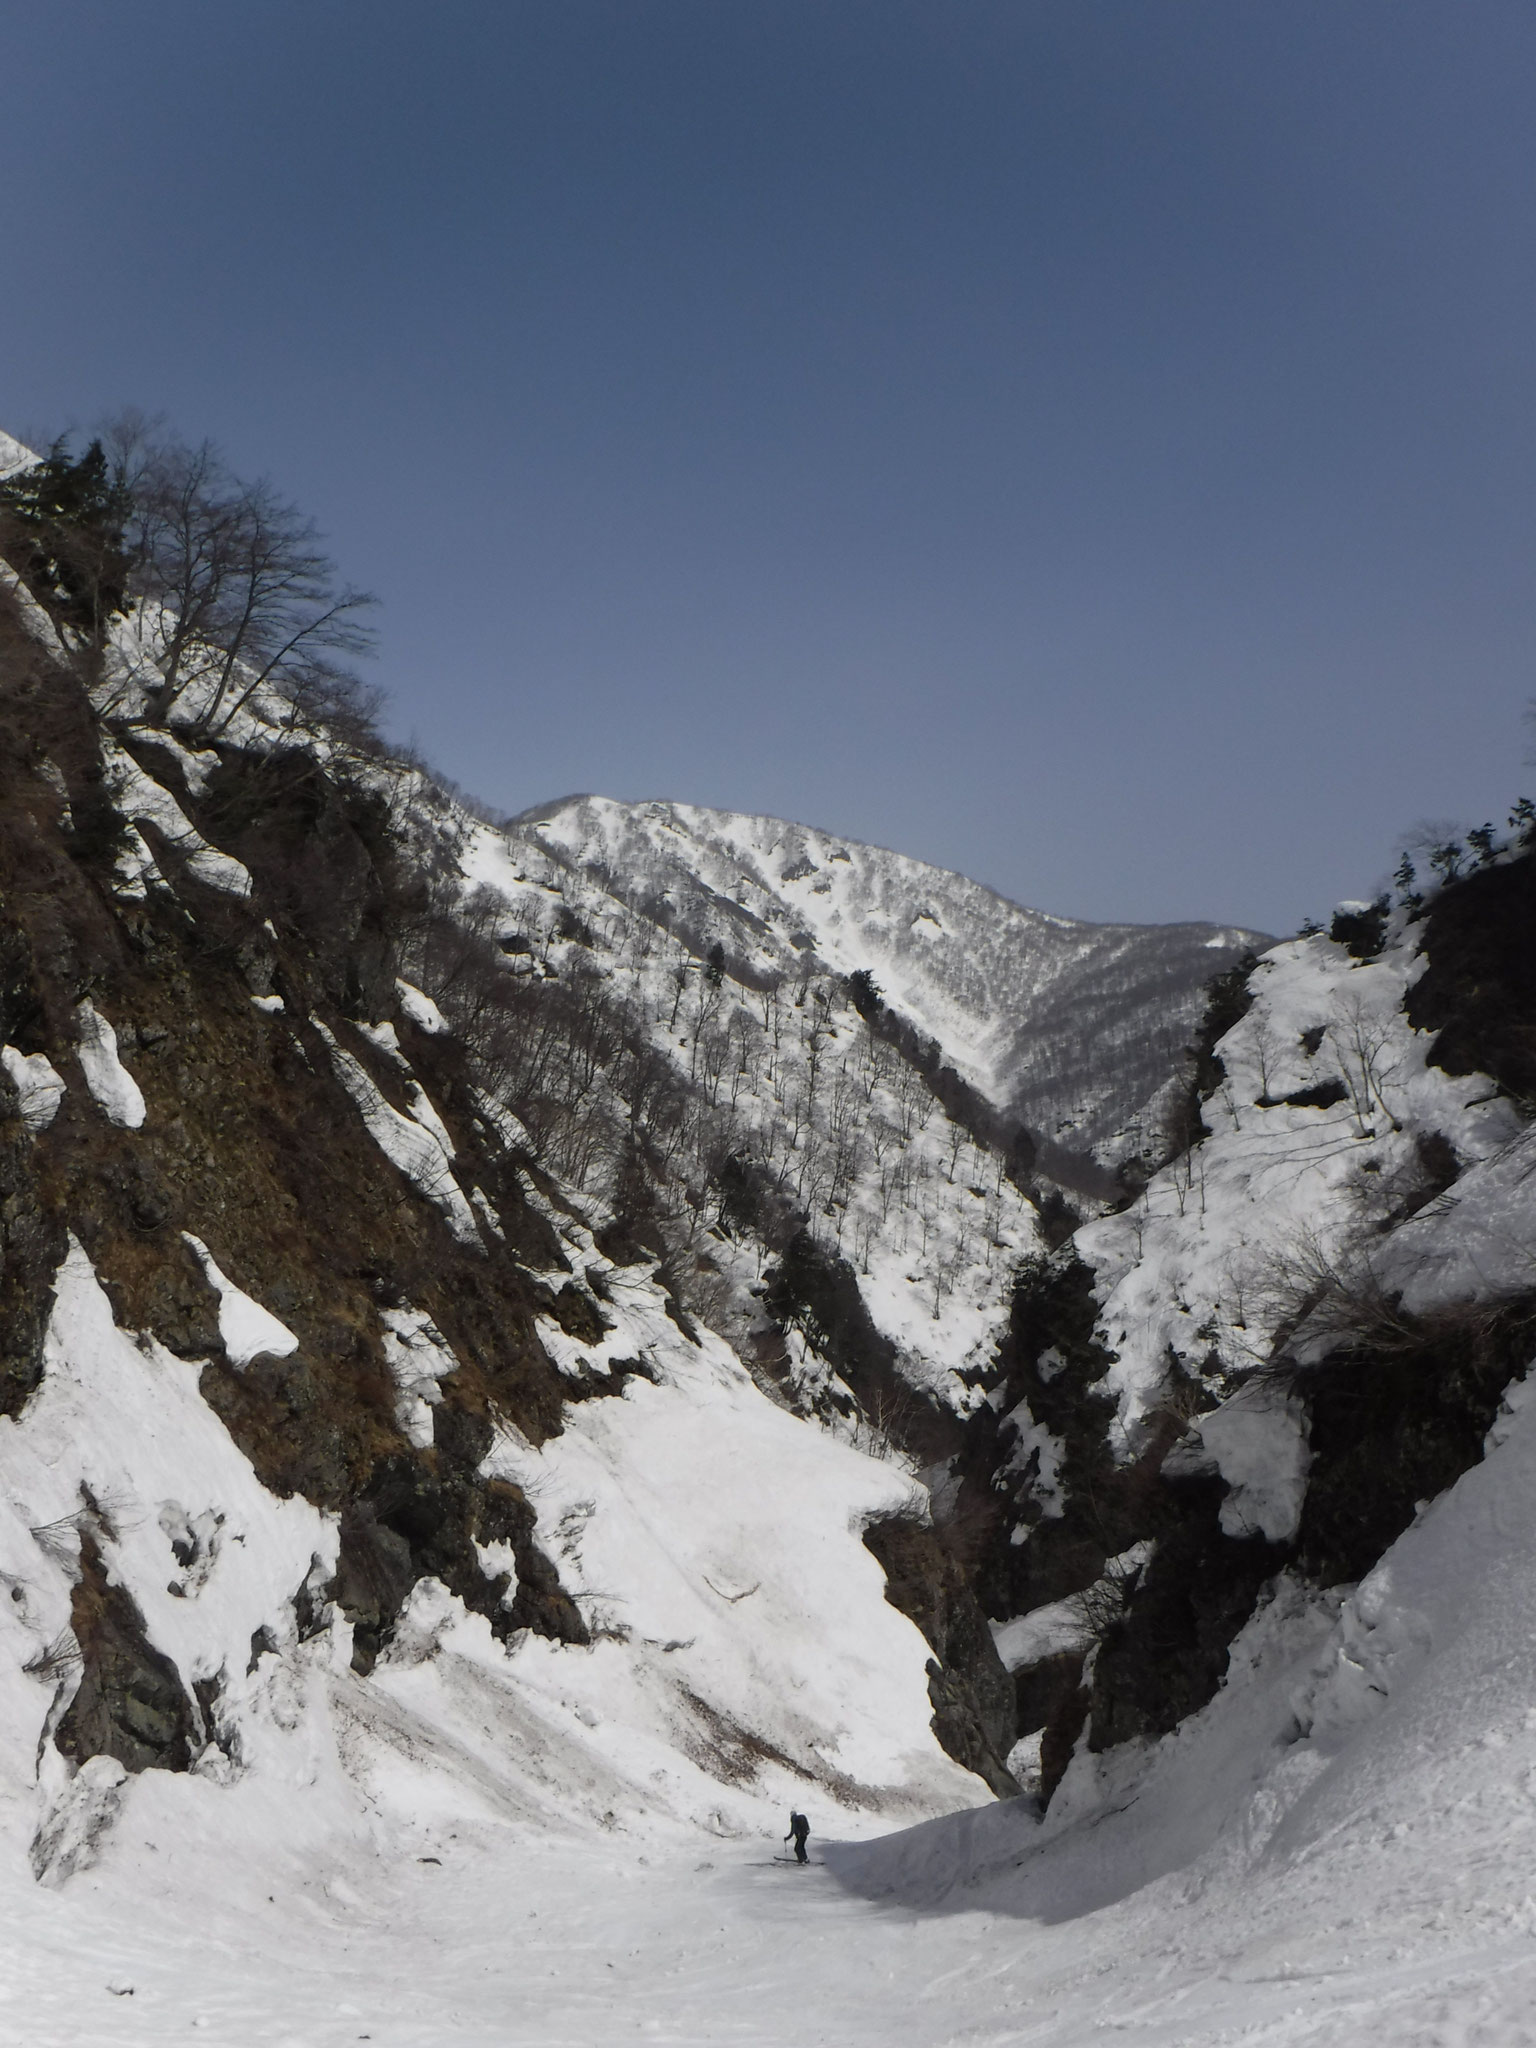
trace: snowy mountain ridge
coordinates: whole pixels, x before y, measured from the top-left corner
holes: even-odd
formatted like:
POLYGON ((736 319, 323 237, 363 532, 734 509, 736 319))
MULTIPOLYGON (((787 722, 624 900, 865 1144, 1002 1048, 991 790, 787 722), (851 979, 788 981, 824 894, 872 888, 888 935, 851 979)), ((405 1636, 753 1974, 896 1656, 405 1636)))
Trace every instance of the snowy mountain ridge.
POLYGON ((598 797, 577 797, 523 814, 517 828, 609 886, 632 907, 661 916, 702 954, 715 944, 756 973, 797 977, 818 964, 841 976, 871 973, 890 1004, 936 1042, 966 1080, 1037 1134, 1068 1149, 1122 1157, 1138 1148, 1129 1128, 1142 1116, 1148 1150, 1156 1148, 1155 1112, 1147 1107, 1177 1066, 1201 1013, 1204 984, 1243 953, 1270 943, 1258 932, 1199 924, 1162 926, 1092 925, 1024 908, 965 877, 887 850, 792 823, 674 803, 625 804, 598 797))

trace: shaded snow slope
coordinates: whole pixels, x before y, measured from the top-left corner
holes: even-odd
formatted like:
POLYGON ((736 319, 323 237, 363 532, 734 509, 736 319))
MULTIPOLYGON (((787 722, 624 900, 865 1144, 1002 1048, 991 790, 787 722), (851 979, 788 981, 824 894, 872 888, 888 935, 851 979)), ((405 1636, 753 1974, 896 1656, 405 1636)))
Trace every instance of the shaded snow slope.
POLYGON ((1525 2042, 1536 1985, 1531 1867, 1536 1825, 1536 1415, 1524 1382, 1512 1389, 1488 1457, 1424 1512, 1355 1591, 1318 1596, 1284 1580, 1235 1644, 1227 1680, 1209 1707, 1161 1743, 1076 1759, 1043 1824, 1019 1803, 929 1825, 834 1857, 843 1881, 891 1914, 944 1912, 971 1929, 1007 1924, 1014 1956, 1017 2038, 1066 2043, 1095 2037, 1107 2025, 1167 2043, 1253 2037, 1272 2042, 1525 2042))
POLYGON ((1381 956, 1363 961, 1322 935, 1275 947, 1251 977, 1252 1006, 1215 1048, 1226 1074, 1202 1111, 1210 1135, 1157 1175, 1129 1210, 1084 1226, 1075 1243, 1095 1272, 1103 1339, 1116 1358, 1108 1379, 1125 1425, 1133 1424, 1164 1386, 1171 1357, 1193 1374, 1243 1373, 1265 1359, 1278 1327, 1329 1272, 1363 1260, 1384 1279, 1401 1268, 1400 1286, 1432 1261, 1445 1267, 1444 1289, 1461 1290, 1474 1227, 1491 1277, 1501 1241, 1503 1267, 1530 1272, 1531 1212, 1526 1187, 1529 1146, 1514 1105, 1482 1074, 1453 1076, 1428 1062, 1435 1035, 1412 1028, 1404 1012, 1406 994, 1425 967, 1417 927, 1400 923, 1381 956), (1426 1146, 1432 1141, 1454 1179, 1443 1199, 1405 1222, 1402 1211, 1427 1200, 1426 1146))
POLYGON ((811 954, 840 975, 869 970, 893 1006, 933 1038, 963 1075, 1039 1133, 1077 1150, 1107 1143, 1147 1104, 1177 1063, 1201 1012, 1203 984, 1264 935, 1214 925, 1092 925, 1023 908, 964 877, 898 854, 787 822, 672 803, 629 804, 581 796, 523 816, 521 831, 591 872, 631 905, 650 906, 703 952, 714 942, 759 970, 796 974, 811 954))

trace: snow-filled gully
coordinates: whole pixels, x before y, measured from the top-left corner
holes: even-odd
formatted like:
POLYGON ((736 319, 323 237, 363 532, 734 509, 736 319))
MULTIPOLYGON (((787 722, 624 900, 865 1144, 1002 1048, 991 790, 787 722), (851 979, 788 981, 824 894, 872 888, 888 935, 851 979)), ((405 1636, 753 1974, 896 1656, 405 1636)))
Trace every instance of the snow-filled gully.
MULTIPOLYGON (((827 2043, 843 2048, 1084 2048, 1091 2042, 1513 2048, 1536 2037, 1536 1405, 1512 1386, 1485 1460, 1422 1512, 1359 1586, 1319 1593, 1282 1574, 1236 1641, 1218 1694, 1167 1738, 1075 1755, 1043 1821, 1031 1800, 995 1803, 934 1741, 924 1644, 861 1538, 871 1520, 924 1511, 914 1473, 774 1404, 712 1327, 686 1338, 648 1266, 613 1267, 586 1226, 528 1182, 527 1198, 563 1246, 541 1286, 585 1290, 602 1336, 542 1314, 535 1328, 572 1395, 561 1432, 535 1444, 500 1411, 476 1477, 519 1491, 590 1642, 493 1629, 434 1577, 418 1577, 366 1677, 337 1608, 338 1515, 268 1491, 201 1389, 202 1364, 120 1325, 80 1241, 57 1270, 43 1376, 0 1438, 0 2048, 127 2048, 190 2039, 246 2047, 827 2043), (88 1633, 110 1591, 188 1694, 183 1769, 140 1769, 57 1742, 82 1669, 111 1657, 88 1633), (811 1816, 813 1864, 794 1867, 780 1842, 791 1803, 811 1816)), ((830 963, 869 970, 981 1082, 1017 1051, 997 988, 965 983, 960 966, 1055 950, 1062 975, 1081 967, 1085 935, 911 863, 764 821, 581 800, 514 836, 458 820, 462 879, 501 900, 510 961, 591 952, 583 971, 630 976, 658 1052, 691 1077, 713 1035, 764 1080, 743 1093, 736 1135, 788 1146, 809 1189, 822 1137, 869 1125, 869 1157, 852 1145, 839 1239, 907 1376, 963 1412, 981 1400, 1019 1259, 1039 1245, 1034 1212, 966 1133, 917 1096, 835 988, 814 1027, 769 985, 723 1026, 674 936, 652 932, 576 855, 633 841, 665 879, 663 840, 689 828, 698 872, 776 973, 795 966, 804 925, 830 963)), ((1421 963, 1403 923, 1369 964, 1319 940, 1273 949, 1231 1034, 1205 1149, 1156 1175, 1140 1201, 1082 1231, 1126 1437, 1160 1395, 1169 1348, 1196 1372, 1217 1339, 1231 1364, 1267 1332, 1264 1277, 1303 1228, 1332 1256, 1377 1188, 1409 1172, 1418 1130, 1455 1148, 1454 1229, 1438 1204, 1382 1242, 1381 1270, 1436 1299, 1507 1288, 1526 1274, 1533 1186, 1528 1135, 1506 1103, 1433 1067, 1402 1006, 1421 963)), ((356 1025, 369 1065, 312 1018, 328 1067, 386 1163, 437 1211, 453 1243, 489 1262, 507 1240, 388 1021, 356 1025)), ((25 1146, 85 1114, 125 1147, 154 1138, 149 1044, 108 985, 53 1054, 0 1047, 25 1146)), ((1285 1394, 1260 1388, 1205 1414, 1176 1456, 1226 1482, 1226 1533, 1292 1534, 1308 1477, 1303 1416, 1285 1394)), ((123 748, 106 744, 107 782, 129 831, 112 893, 145 915, 185 877, 239 906, 260 887, 123 748)), ((245 1388, 302 1354, 300 1336, 242 1286, 239 1232, 214 1211, 177 1228, 217 1300, 217 1346, 245 1388)), ((444 1310, 369 1304, 400 1438, 427 1455, 461 1363, 444 1310)), ((1022 1401, 1009 1414, 1045 1520, 1067 1513, 1066 1446, 1022 1401)), ((1081 1639, 1081 1606, 1061 1599, 996 1626, 1010 1670, 1081 1639)), ((762 1259, 719 1236, 714 1269, 755 1300, 762 1259)), ((430 996, 399 982, 400 1023, 432 1038, 451 1028, 430 996)), ((521 1552, 499 1538, 476 1547, 509 1610, 521 1552)), ((169 735, 193 810, 211 763, 169 735)), ((484 1120, 508 1147, 530 1148, 509 1108, 483 1097, 484 1120)), ((238 996, 278 1019, 286 1006, 259 975, 238 996)), ((1072 1111, 1085 1131, 1105 1110, 1086 1082, 1072 1111)))
MULTIPOLYGON (((0 2044, 45 2048, 206 2040, 240 2048, 313 2048, 363 2040, 406 2048, 824 2042, 844 2048, 1075 2048, 1111 2035, 1151 2043, 1513 2048, 1531 2039, 1536 1980, 1536 1404, 1516 1385, 1482 1462, 1426 1510, 1354 1592, 1319 1595, 1284 1579, 1235 1643, 1227 1680, 1211 1704, 1164 1741, 1075 1758, 1043 1823, 1029 1801, 993 1804, 928 1741, 922 1645, 884 1596, 859 1527, 902 1503, 910 1481, 767 1402, 722 1339, 685 1342, 643 1269, 613 1270, 582 1226, 552 1210, 572 1272, 604 1301, 608 1336, 582 1345, 545 1319, 543 1333, 568 1376, 599 1380, 636 1357, 654 1374, 572 1408, 563 1434, 538 1450, 504 1427, 486 1468, 527 1490, 596 1640, 582 1649, 535 1638, 504 1648, 433 1579, 418 1584, 373 1675, 352 1674, 344 1623, 298 1641, 293 1597, 335 1569, 335 1520, 266 1493, 197 1389, 198 1367, 120 1328, 78 1245, 60 1272, 44 1382, 18 1419, 0 1422, 0 1475, 19 1510, 0 1532, 4 1696, 0 1850, 0 2044), (51 1743, 50 1672, 67 1649, 74 1548, 89 1534, 179 1670, 216 1688, 220 1739, 184 1775, 93 1760, 73 1776, 51 1743), (712 1703, 726 1703, 778 1753, 745 1778, 718 1775, 712 1703), (811 1813, 813 1866, 789 1865, 779 1841, 791 1801, 811 1813)), ((436 1393, 458 1362, 421 1310, 385 1313, 402 1430, 428 1443, 436 1393)), ((1221 1464, 1233 1512, 1260 1526, 1284 1508, 1268 1451, 1247 1471, 1255 1431, 1232 1406, 1209 1418, 1189 1456, 1221 1464)), ((1486 1116, 1462 1206, 1489 1244, 1501 1244, 1525 1181, 1524 1151, 1486 1116)), ((290 1352, 294 1336, 188 1238, 219 1301, 219 1335, 233 1367, 290 1352)), ((121 1128, 138 1126, 109 1025, 82 1020, 82 1043, 104 1048, 90 1093, 121 1128)), ((8 1060, 42 1129, 63 1083, 18 1053, 8 1060)), ((1011 1665, 1050 1618, 1043 1609, 999 1631, 1011 1665)), ((448 1154, 429 1117, 390 1113, 418 1148, 448 1154)))
POLYGON ((1240 1637, 1223 1692, 1173 1737, 1135 1755, 1077 1759, 1044 1826, 1022 1802, 992 1805, 904 1832, 852 1841, 832 1802, 810 1800, 813 1864, 804 1871, 780 1859, 783 1816, 763 1802, 754 1822, 719 1838, 656 1814, 621 1827, 497 1820, 403 1756, 393 1779, 376 1767, 366 1814, 279 1774, 254 1801, 152 1770, 138 1778, 98 1858, 62 1892, 39 1887, 8 1857, 0 1904, 11 1939, 0 1984, 0 2042, 44 2048, 207 2040, 236 2048, 326 2048, 363 2040, 396 2048, 590 2048, 622 2039, 688 2044, 838 2043, 838 2048, 1071 2048, 1109 2038, 1196 2048, 1235 2041, 1313 2048, 1510 2048, 1530 2040, 1536 1987, 1536 1406, 1519 1387, 1493 1434, 1489 1458, 1426 1511, 1345 1605, 1286 1586, 1240 1637))

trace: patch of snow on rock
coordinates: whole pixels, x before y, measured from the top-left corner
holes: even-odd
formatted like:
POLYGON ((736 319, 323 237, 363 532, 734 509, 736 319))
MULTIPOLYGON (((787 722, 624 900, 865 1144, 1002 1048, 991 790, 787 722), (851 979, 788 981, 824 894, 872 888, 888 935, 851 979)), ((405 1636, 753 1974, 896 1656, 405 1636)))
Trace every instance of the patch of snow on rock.
POLYGON ((146 1107, 142 1092, 119 1058, 116 1031, 87 998, 77 1006, 76 1015, 79 1034, 77 1052, 89 1091, 110 1122, 122 1128, 139 1128, 145 1121, 146 1107))
POLYGON ((298 1350, 298 1339, 280 1320, 246 1294, 225 1276, 200 1238, 184 1231, 183 1238, 199 1261, 209 1283, 219 1295, 219 1326, 221 1340, 231 1365, 238 1371, 260 1356, 286 1357, 298 1350))
POLYGON ((1061 1653, 1085 1649, 1093 1638, 1080 1597, 1072 1595, 1006 1622, 990 1622, 994 1642, 1005 1668, 1011 1673, 1061 1653))
POLYGON ((420 990, 403 980, 397 979, 396 986, 402 1009, 408 1018, 417 1028, 430 1035, 441 1035, 448 1032, 449 1026, 437 1004, 420 990))
POLYGON ((19 1100, 19 1113, 28 1132, 35 1136, 52 1123, 67 1087, 44 1054, 25 1055, 12 1045, 0 1046, 0 1061, 17 1092, 19 1100))
POLYGON ((253 893, 250 873, 239 860, 211 846, 193 826, 172 794, 147 774, 124 748, 103 731, 100 736, 107 787, 119 812, 132 826, 147 820, 185 859, 189 873, 207 886, 242 898, 253 893))
POLYGON ((1216 1473, 1229 1488, 1220 1510, 1222 1532, 1239 1540, 1257 1534, 1274 1544, 1291 1541, 1299 1525, 1311 1460, 1305 1404, 1295 1395, 1261 1382, 1248 1385, 1194 1425, 1188 1440, 1166 1458, 1163 1469, 1171 1477, 1216 1473))
POLYGON ((431 1409, 442 1401, 439 1382, 458 1368, 459 1361, 436 1325, 425 1312, 413 1309, 389 1309, 381 1313, 385 1328, 383 1351, 397 1388, 396 1418, 402 1432, 416 1449, 429 1449, 435 1441, 431 1409))
POLYGON ((314 1027, 327 1045, 339 1079, 363 1117, 371 1136, 390 1160, 443 1215, 453 1235, 463 1244, 483 1248, 483 1240, 472 1207, 452 1174, 450 1145, 444 1127, 419 1087, 413 1087, 413 1105, 422 1113, 430 1112, 430 1124, 398 1111, 388 1102, 360 1061, 341 1047, 327 1027, 317 1020, 314 1027))
POLYGON ((1003 1419, 1016 1430, 1018 1438, 1003 1469, 1007 1472, 1029 1474, 1031 1492, 1046 1519, 1060 1519, 1065 1512, 1065 1501, 1059 1474, 1065 1457, 1065 1445, 1051 1430, 1034 1419, 1027 1400, 1023 1400, 1003 1419))

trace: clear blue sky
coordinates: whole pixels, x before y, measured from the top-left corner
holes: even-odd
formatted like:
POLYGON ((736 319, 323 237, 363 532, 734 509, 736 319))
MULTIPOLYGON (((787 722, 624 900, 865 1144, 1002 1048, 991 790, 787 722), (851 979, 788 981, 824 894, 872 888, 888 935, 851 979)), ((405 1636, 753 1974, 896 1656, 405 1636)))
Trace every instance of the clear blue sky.
POLYGON ((1284 930, 1382 875, 1401 832, 1425 815, 1477 822, 1535 783, 1521 713, 1536 688, 1536 7, 1493 0, 929 0, 348 0, 48 0, 0 26, 4 286, 0 298, 0 425, 42 434, 136 403, 271 478, 320 518, 347 576, 380 591, 390 722, 453 776, 508 810, 575 789, 778 812, 958 867, 1032 905, 1097 918, 1219 917, 1284 930))

